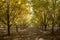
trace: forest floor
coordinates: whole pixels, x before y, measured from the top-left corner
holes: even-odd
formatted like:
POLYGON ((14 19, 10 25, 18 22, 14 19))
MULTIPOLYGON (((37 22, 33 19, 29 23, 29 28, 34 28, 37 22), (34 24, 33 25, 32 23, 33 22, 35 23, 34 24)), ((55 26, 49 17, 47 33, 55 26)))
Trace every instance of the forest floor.
POLYGON ((60 40, 60 31, 58 31, 53 34, 47 31, 36 29, 38 28, 26 28, 28 29, 20 30, 17 32, 10 33, 12 34, 10 36, 6 35, 4 34, 6 33, 0 33, 0 40, 60 40))

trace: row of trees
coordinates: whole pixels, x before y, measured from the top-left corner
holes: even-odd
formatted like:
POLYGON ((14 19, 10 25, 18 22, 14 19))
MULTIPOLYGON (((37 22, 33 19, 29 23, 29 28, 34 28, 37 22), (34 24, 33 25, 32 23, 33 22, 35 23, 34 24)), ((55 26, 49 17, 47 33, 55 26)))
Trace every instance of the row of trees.
POLYGON ((60 16, 60 1, 59 0, 32 0, 34 10, 37 19, 38 18, 39 21, 37 23, 40 24, 40 26, 44 27, 46 31, 46 27, 48 26, 48 27, 51 26, 52 27, 52 34, 54 30, 54 27, 60 27, 60 17, 59 16, 60 16), (40 21, 40 22, 39 22, 40 21))
POLYGON ((4 25, 4 26, 7 26, 7 29, 8 29, 8 35, 10 35, 10 27, 15 26, 15 25, 24 25, 24 26, 30 26, 31 24, 32 23, 33 26, 42 26, 42 28, 45 28, 45 31, 47 27, 50 27, 51 26, 52 27, 52 33, 54 31, 54 28, 55 26, 60 27, 60 1, 59 0, 0 0, 0 3, 1 5, 0 5, 0 25, 4 25), (31 17, 30 15, 32 15, 32 13, 34 13, 33 16, 32 16, 33 18, 30 20, 31 17), (33 9, 31 9, 31 11, 30 11, 30 7, 32 7, 33 9), (29 2, 30 2, 30 3, 29 2), (32 10, 33 10, 33 11, 32 10), (31 11, 32 11, 32 12, 31 11), (31 22, 31 23, 30 23, 31 22))
POLYGON ((0 5, 1 3, 0 8, 0 27, 2 25, 7 26, 8 35, 10 35, 10 27, 17 25, 26 25, 27 21, 26 21, 29 15, 28 13, 30 12, 27 10, 28 6, 26 5, 27 1, 23 0, 0 0, 0 5))

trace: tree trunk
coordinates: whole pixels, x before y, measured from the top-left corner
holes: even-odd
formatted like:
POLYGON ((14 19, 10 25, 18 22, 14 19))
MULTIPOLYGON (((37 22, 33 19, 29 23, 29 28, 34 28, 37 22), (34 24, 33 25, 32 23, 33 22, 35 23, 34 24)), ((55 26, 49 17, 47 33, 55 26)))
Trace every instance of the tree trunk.
POLYGON ((8 32, 8 37, 10 34, 10 22, 9 18, 10 20, 9 11, 9 1, 7 0, 7 11, 6 9, 7 17, 7 24, 8 30, 7 28, 8 32))
POLYGON ((8 35, 10 35, 10 24, 8 23, 7 27, 8 25, 8 35))
POLYGON ((54 21, 52 24, 52 29, 51 33, 54 34, 54 21))
POLYGON ((60 22, 59 25, 58 24, 59 27, 59 31, 60 29, 60 22))
POLYGON ((46 15, 44 10, 44 24, 43 22, 44 26, 44 30, 46 30, 47 26, 46 21, 46 15))
POLYGON ((18 32, 18 26, 16 24, 16 32, 18 32))
POLYGON ((10 26, 9 15, 9 11, 8 10, 10 9, 7 9, 7 21, 8 31, 8 35, 10 35, 10 26))
POLYGON ((54 14, 52 22, 52 34, 54 34, 54 30, 55 22, 55 14, 56 4, 56 0, 52 0, 53 4, 53 12, 54 14))
POLYGON ((44 28, 45 26, 45 30, 47 30, 47 25, 45 23, 44 28))

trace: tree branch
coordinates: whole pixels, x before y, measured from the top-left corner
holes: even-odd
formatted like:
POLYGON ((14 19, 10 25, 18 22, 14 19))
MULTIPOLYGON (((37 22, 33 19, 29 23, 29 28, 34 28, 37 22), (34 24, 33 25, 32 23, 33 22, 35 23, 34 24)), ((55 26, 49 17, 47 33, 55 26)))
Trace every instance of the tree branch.
POLYGON ((4 20, 3 21, 0 17, 0 21, 4 24, 7 25, 4 20))

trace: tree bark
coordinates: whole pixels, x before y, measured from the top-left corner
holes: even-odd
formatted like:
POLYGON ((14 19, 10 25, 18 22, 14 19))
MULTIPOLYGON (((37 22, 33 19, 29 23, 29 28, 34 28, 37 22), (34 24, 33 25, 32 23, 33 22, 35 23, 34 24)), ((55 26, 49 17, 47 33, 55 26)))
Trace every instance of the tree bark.
POLYGON ((10 35, 10 23, 9 18, 9 14, 7 14, 7 21, 8 31, 8 35, 10 35))
POLYGON ((55 22, 55 14, 56 4, 56 0, 52 0, 53 6, 53 12, 54 14, 52 22, 52 34, 54 34, 54 30, 55 22))
POLYGON ((6 9, 7 17, 7 24, 8 30, 7 28, 8 32, 8 36, 10 36, 10 22, 9 18, 10 20, 9 11, 9 1, 7 0, 7 11, 6 9))
POLYGON ((44 29, 45 31, 47 27, 46 20, 46 15, 44 10, 44 29))

